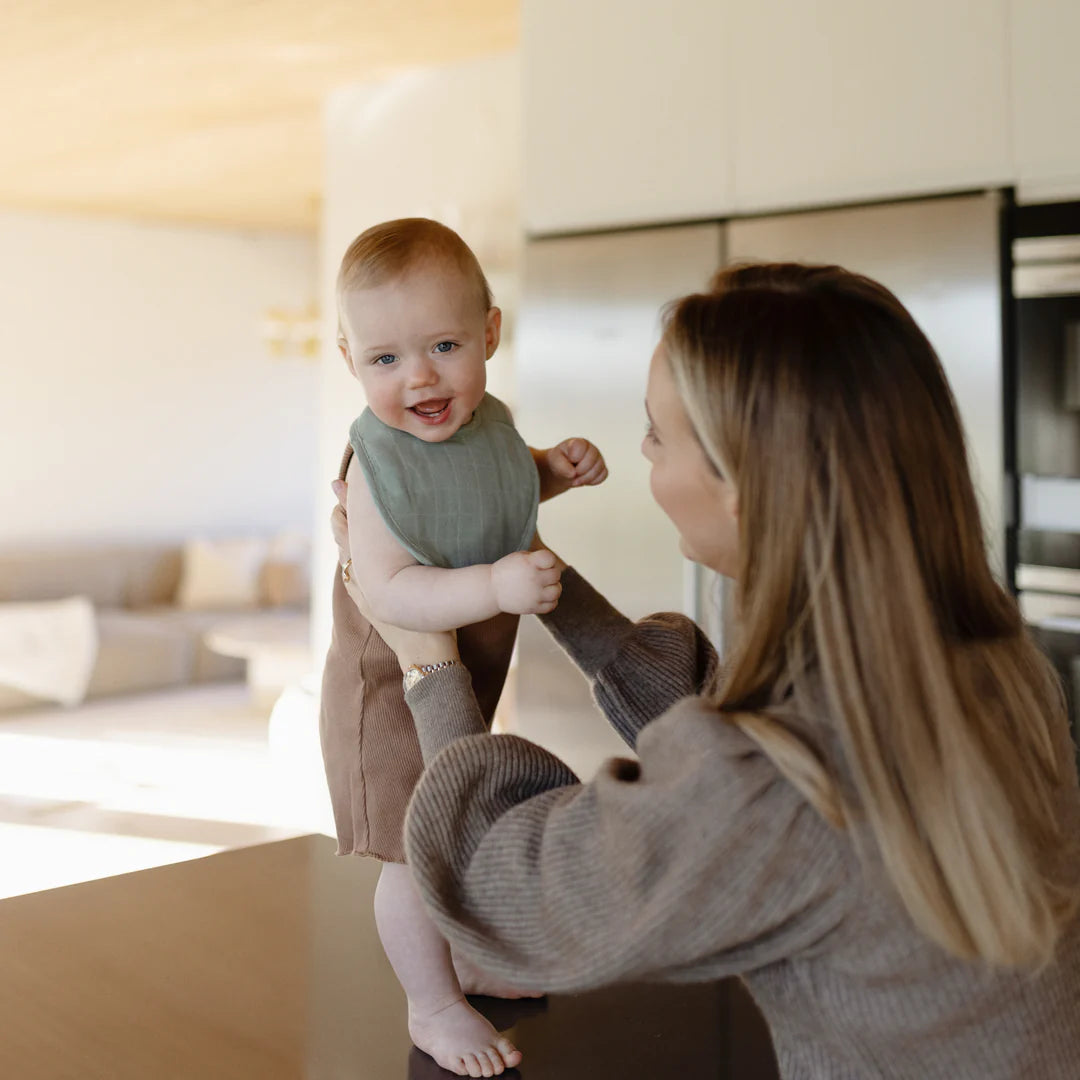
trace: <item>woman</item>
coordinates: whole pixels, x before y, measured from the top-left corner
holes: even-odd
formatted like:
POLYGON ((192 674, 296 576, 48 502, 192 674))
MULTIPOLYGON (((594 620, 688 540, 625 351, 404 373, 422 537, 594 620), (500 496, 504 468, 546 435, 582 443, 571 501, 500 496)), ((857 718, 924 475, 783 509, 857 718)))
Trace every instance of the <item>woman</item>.
POLYGON ((738 267, 718 274, 708 294, 687 297, 670 307, 648 379, 646 443, 654 498, 678 528, 684 555, 735 579, 737 641, 721 669, 701 631, 680 615, 656 615, 632 625, 564 564, 560 604, 543 622, 591 681, 597 702, 640 760, 612 760, 586 785, 552 755, 518 737, 485 735, 451 636, 385 632, 403 666, 452 662, 411 679, 408 694, 427 765, 406 825, 408 859, 433 917, 448 939, 495 975, 558 992, 629 979, 698 980, 741 973, 768 1019, 784 1078, 1074 1078, 1080 1074, 1080 794, 1059 686, 1025 633, 1015 605, 991 577, 956 408, 934 350, 901 304, 883 286, 837 268, 782 265, 738 267))

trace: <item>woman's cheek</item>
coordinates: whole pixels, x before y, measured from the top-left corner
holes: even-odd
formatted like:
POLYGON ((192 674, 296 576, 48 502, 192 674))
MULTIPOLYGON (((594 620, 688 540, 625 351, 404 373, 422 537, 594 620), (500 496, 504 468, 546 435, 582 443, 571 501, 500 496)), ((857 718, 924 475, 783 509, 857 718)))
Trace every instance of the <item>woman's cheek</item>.
POLYGON ((680 550, 686 555, 686 542, 683 532, 683 523, 680 519, 681 515, 677 512, 679 503, 678 492, 671 490, 671 485, 660 467, 654 464, 650 476, 650 489, 655 502, 674 525, 680 536, 680 550))
POLYGON ((661 479, 660 471, 654 462, 650 471, 649 480, 650 491, 655 502, 666 514, 667 512, 661 479))

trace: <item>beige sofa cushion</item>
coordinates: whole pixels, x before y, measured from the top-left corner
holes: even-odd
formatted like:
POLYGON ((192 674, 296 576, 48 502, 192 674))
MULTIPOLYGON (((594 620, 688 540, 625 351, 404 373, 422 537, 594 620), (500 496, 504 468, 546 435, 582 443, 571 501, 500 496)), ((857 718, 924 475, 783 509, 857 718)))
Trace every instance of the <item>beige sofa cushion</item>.
POLYGON ((269 607, 304 607, 310 602, 310 567, 312 554, 310 537, 305 534, 286 532, 273 537, 260 576, 260 604, 269 607))
MULTIPOLYGON (((86 695, 88 700, 112 695, 168 688, 188 683, 194 663, 196 641, 186 627, 173 625, 167 620, 112 609, 97 611, 98 655, 86 695)), ((0 711, 10 711, 44 704, 43 699, 0 685, 0 711)))
POLYGON ((182 571, 177 596, 177 606, 188 611, 250 610, 258 607, 260 572, 268 553, 268 540, 261 538, 243 538, 212 540, 197 538, 184 545, 182 571))
MULTIPOLYGON (((224 656, 213 651, 205 644, 204 635, 215 625, 236 618, 236 610, 203 611, 199 610, 188 611, 170 607, 162 607, 144 613, 160 625, 168 627, 174 632, 187 638, 191 643, 191 654, 190 681, 198 683, 244 678, 246 664, 243 659, 224 656)), ((260 615, 259 611, 245 612, 244 617, 258 620, 260 615)))
POLYGON ((141 612, 137 614, 119 610, 103 610, 98 612, 99 654, 88 692, 90 698, 176 686, 187 683, 192 666, 194 647, 191 637, 180 628, 141 612))
POLYGON ((133 610, 175 604, 182 565, 182 547, 175 545, 149 545, 130 549, 125 552, 126 568, 126 581, 124 593, 124 606, 133 610))
MULTIPOLYGON (((88 689, 87 698, 168 688, 191 682, 208 682, 243 678, 244 660, 219 655, 206 647, 202 636, 215 624, 236 616, 235 610, 182 610, 175 606, 182 565, 182 545, 143 543, 9 548, 0 552, 0 602, 31 602, 85 595, 95 604, 100 645, 97 663, 88 689)), ((293 551, 281 551, 281 562, 266 563, 269 574, 260 577, 263 603, 298 605, 307 603, 307 568, 287 565, 293 551)), ((43 704, 40 699, 0 684, 0 713, 43 704)), ((277 613, 271 606, 263 609, 271 619, 277 613)), ((249 617, 259 619, 260 611, 254 610, 249 617)))
POLYGON ((58 546, 29 549, 9 549, 0 554, 0 601, 25 602, 62 599, 76 595, 87 596, 98 608, 123 606, 127 570, 125 562, 115 548, 79 548, 72 550, 58 546))
POLYGON ((263 566, 260 577, 260 602, 267 607, 302 607, 310 601, 310 582, 307 567, 297 562, 285 562, 268 560, 263 566))
POLYGON ((7 685, 0 685, 0 713, 26 709, 45 704, 44 700, 7 685))
POLYGON ((114 545, 22 547, 0 551, 0 601, 25 602, 60 599, 77 595, 88 596, 98 609, 129 607, 138 608, 174 603, 181 567, 181 546, 173 544, 114 545))

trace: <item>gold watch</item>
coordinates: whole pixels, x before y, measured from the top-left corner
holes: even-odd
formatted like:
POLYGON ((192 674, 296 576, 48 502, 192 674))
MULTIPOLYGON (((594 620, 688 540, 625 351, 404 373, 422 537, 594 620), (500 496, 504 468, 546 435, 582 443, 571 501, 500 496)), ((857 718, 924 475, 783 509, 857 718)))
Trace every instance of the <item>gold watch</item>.
POLYGON ((433 663, 420 665, 412 664, 403 674, 403 692, 407 693, 422 679, 427 675, 451 666, 459 666, 460 660, 450 659, 433 663))

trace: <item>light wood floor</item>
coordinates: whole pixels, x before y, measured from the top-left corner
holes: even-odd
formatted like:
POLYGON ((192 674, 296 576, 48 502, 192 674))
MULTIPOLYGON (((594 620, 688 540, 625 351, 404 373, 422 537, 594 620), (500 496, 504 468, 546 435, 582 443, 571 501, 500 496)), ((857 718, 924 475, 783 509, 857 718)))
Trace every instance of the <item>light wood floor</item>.
MULTIPOLYGON (((153 694, 104 699, 75 709, 52 708, 0 715, 0 899, 196 858, 216 852, 309 833, 333 833, 319 747, 315 699, 292 687, 272 718, 250 701, 245 684, 228 683, 153 694)), ((540 709, 522 718, 507 708, 503 727, 532 739, 561 756, 586 780, 607 756, 630 753, 600 716, 583 718, 540 709)))
POLYGON ((173 692, 106 699, 75 709, 44 709, 0 716, 0 898, 187 860, 224 850, 320 831, 326 812, 314 717, 300 717, 301 731, 286 736, 303 745, 271 754, 267 714, 250 704, 246 685, 228 683, 173 692))

